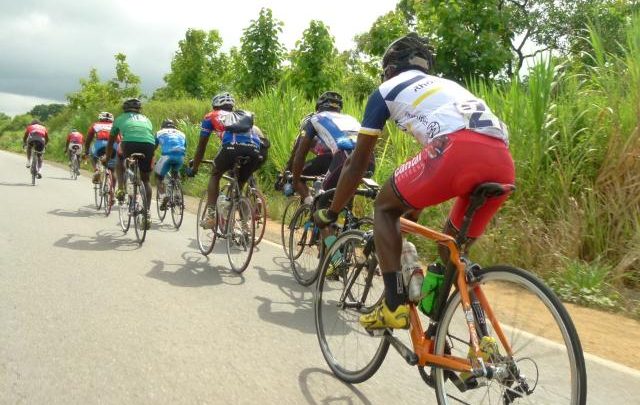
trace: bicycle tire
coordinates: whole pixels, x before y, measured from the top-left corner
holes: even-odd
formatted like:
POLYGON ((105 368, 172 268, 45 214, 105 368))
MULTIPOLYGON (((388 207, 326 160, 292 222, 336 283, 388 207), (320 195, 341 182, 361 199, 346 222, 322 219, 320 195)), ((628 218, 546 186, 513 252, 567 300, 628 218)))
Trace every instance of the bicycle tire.
POLYGON ((118 209, 119 221, 122 231, 126 234, 130 227, 131 222, 130 207, 132 203, 131 198, 133 197, 127 193, 128 187, 127 183, 128 181, 126 174, 124 177, 124 183, 122 186, 125 191, 124 197, 122 201, 118 201, 118 209))
MULTIPOLYGON (((98 183, 93 183, 94 193, 94 201, 96 206, 96 210, 100 210, 102 206, 103 200, 102 188, 102 184, 104 180, 105 175, 104 177, 103 169, 101 166, 99 169, 100 176, 99 174, 99 179, 98 183)), ((100 165, 99 161, 97 165, 100 165)))
POLYGON ((113 177, 110 171, 108 169, 105 173, 105 179, 103 188, 104 192, 104 212, 106 217, 109 217, 113 204, 114 198, 113 177))
POLYGON ((230 265, 233 271, 240 274, 246 270, 252 257, 255 237, 255 221, 251 211, 252 207, 248 198, 242 197, 237 201, 232 201, 228 214, 225 229, 227 252, 230 265), (242 218, 247 218, 247 224, 248 229, 244 229, 242 218), (234 260, 237 256, 238 261, 234 260), (238 216, 236 219, 236 212, 238 216))
POLYGON ((301 286, 308 286, 315 282, 318 277, 322 260, 324 253, 324 247, 319 229, 314 223, 311 215, 312 209, 309 204, 303 204, 298 209, 292 218, 290 226, 289 241, 289 257, 291 269, 295 279, 301 286), (297 230, 302 229, 302 233, 298 237, 297 230))
POLYGON ((213 250, 217 238, 218 218, 218 214, 216 211, 216 218, 214 227, 211 229, 204 229, 200 224, 207 214, 207 191, 206 188, 199 202, 196 221, 196 240, 199 250, 204 256, 208 256, 213 250))
POLYGON ((173 186, 171 189, 171 194, 169 199, 170 203, 171 215, 173 224, 176 229, 179 229, 183 221, 184 213, 184 196, 180 180, 177 177, 173 182, 173 186))
POLYGON ((146 190, 143 182, 138 185, 134 185, 134 196, 136 196, 135 202, 134 221, 134 228, 139 245, 142 245, 146 238, 147 230, 147 221, 149 221, 148 214, 148 206, 146 190), (137 198, 139 194, 139 203, 137 198))
MULTIPOLYGON (((454 386, 452 372, 439 368, 433 368, 436 396, 439 404, 459 403, 461 395, 466 395, 463 401, 476 403, 480 399, 489 403, 503 402, 506 395, 523 395, 524 380, 534 397, 515 398, 513 403, 545 403, 582 405, 586 403, 587 381, 584 358, 579 338, 571 318, 559 299, 541 280, 524 270, 508 266, 493 266, 476 272, 477 282, 468 290, 474 295, 482 291, 513 349, 514 357, 508 356, 499 338, 495 338, 496 346, 495 354, 487 356, 485 364, 497 365, 505 370, 505 375, 487 380, 484 385, 462 392, 454 386), (531 353, 524 347, 516 346, 523 343, 530 346, 537 344, 545 349, 534 349, 531 353), (508 319, 508 310, 513 310, 514 319, 508 319), (561 380, 569 375, 569 384, 563 384, 561 380), (568 369, 561 368, 564 362, 568 362, 568 369), (559 395, 551 398, 543 396, 559 395), (525 303, 520 306, 516 301, 525 303), (538 389, 542 382, 542 389, 538 389)), ((455 291, 448 300, 443 310, 435 338, 434 354, 443 355, 448 345, 452 355, 465 358, 469 352, 468 331, 461 306, 460 292, 455 291), (447 341, 457 343, 447 345, 447 341)), ((494 325, 487 321, 487 333, 495 333, 494 325)), ((473 385, 472 377, 467 377, 467 385, 473 385)), ((457 375, 460 382, 465 379, 457 375)), ((478 316, 474 316, 478 325, 478 316)))
POLYGON ((31 168, 30 169, 32 180, 32 186, 35 186, 38 171, 37 166, 37 154, 35 150, 32 150, 31 168))
MULTIPOLYGON (((160 209, 162 201, 160 195, 159 189, 156 185, 156 206, 158 217, 159 218, 161 223, 163 222, 167 214, 167 208, 166 206, 164 211, 160 209)), ((165 187, 166 195, 169 196, 170 194, 170 189, 169 185, 165 182, 165 187)))
POLYGON ((252 213, 253 213, 256 230, 256 238, 254 242, 254 246, 257 246, 262 240, 264 236, 266 230, 267 218, 267 201, 263 194, 259 190, 255 188, 251 188, 249 194, 250 202, 252 206, 252 213))
POLYGON ((293 216, 296 212, 301 203, 300 198, 296 197, 297 198, 290 199, 283 210, 283 214, 281 222, 281 242, 286 256, 289 256, 288 252, 289 242, 289 227, 293 216))
POLYGON ((376 373, 383 362, 389 349, 390 342, 386 338, 369 336, 359 324, 359 316, 368 312, 375 306, 375 302, 368 300, 374 278, 378 269, 374 251, 366 252, 364 232, 357 230, 343 232, 328 250, 319 275, 314 298, 314 313, 316 333, 323 357, 336 377, 342 381, 349 383, 359 383, 367 380, 376 373), (338 277, 328 277, 327 273, 331 260, 327 259, 338 252, 343 254, 341 267, 338 277), (356 360, 339 359, 353 354, 356 360), (367 351, 367 355, 360 355, 359 350, 367 351), (363 359, 363 364, 354 364, 363 359))

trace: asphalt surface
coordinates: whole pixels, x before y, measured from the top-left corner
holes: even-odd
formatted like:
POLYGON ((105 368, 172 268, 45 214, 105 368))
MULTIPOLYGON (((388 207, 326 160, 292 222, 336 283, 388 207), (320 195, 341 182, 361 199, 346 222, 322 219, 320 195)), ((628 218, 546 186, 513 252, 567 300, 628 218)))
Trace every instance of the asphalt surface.
MULTIPOLYGON (((108 219, 94 208, 92 186, 86 175, 70 181, 67 170, 45 163, 42 180, 32 187, 24 157, 0 151, 0 310, 0 404, 46 404, 127 403, 178 404, 211 403, 346 404, 435 403, 434 391, 423 383, 415 368, 410 367, 391 349, 379 372, 365 383, 347 386, 332 376, 320 352, 313 320, 312 290, 298 285, 292 277, 281 247, 267 240, 260 245, 248 270, 241 276, 230 271, 222 242, 207 259, 198 253, 195 238, 195 214, 187 213, 180 231, 155 219, 144 245, 138 247, 132 229, 125 235, 119 228, 115 210, 108 219)), ((589 356, 589 404, 636 404, 640 395, 640 372, 589 356)))

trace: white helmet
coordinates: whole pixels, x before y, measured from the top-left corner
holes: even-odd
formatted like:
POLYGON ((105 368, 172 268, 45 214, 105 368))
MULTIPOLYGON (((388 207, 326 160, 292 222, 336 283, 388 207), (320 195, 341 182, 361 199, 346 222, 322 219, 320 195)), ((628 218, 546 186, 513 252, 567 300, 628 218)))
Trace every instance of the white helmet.
POLYGON ((231 94, 227 92, 223 92, 216 95, 212 98, 212 107, 215 108, 219 108, 225 105, 229 105, 232 107, 236 106, 235 105, 235 100, 231 94))
POLYGON ((98 116, 98 120, 101 121, 110 121, 112 122, 114 118, 112 113, 108 112, 100 112, 98 116))

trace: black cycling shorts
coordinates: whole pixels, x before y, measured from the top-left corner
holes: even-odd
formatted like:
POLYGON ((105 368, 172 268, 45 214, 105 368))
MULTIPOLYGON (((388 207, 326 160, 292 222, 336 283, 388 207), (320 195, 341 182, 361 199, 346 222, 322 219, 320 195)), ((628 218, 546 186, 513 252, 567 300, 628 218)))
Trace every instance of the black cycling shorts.
POLYGON ((28 146, 33 147, 37 152, 41 152, 44 150, 45 146, 45 142, 44 138, 37 136, 30 135, 27 140, 27 142, 28 146))
POLYGON ((258 148, 254 146, 245 144, 223 144, 220 149, 214 160, 215 169, 212 174, 221 175, 234 168, 235 159, 238 157, 247 156, 251 159, 240 168, 238 181, 242 184, 242 183, 246 182, 253 172, 259 167, 262 162, 262 157, 258 148))
POLYGON ((139 164, 140 171, 144 173, 150 173, 153 169, 153 160, 155 148, 155 144, 143 142, 122 142, 120 147, 124 156, 128 158, 130 156, 134 153, 141 153, 145 155, 145 158, 138 160, 139 164))
POLYGON ((319 155, 310 160, 306 162, 304 166, 301 174, 304 176, 322 176, 327 173, 331 164, 332 160, 332 156, 329 152, 325 154, 319 155))

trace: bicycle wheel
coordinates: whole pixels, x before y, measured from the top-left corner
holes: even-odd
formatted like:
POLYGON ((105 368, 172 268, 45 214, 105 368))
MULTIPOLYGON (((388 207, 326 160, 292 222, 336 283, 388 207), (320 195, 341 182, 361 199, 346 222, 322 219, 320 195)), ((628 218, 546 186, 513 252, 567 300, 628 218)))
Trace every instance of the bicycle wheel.
POLYGON ((112 207, 114 203, 114 194, 113 177, 111 172, 108 169, 105 174, 105 180, 103 185, 104 205, 104 209, 105 215, 107 218, 110 214, 112 207))
POLYGON ((124 181, 124 185, 122 186, 125 191, 125 195, 122 201, 118 201, 118 209, 119 221, 121 228, 124 233, 127 233, 130 227, 131 220, 130 209, 132 202, 132 196, 127 193, 128 187, 127 182, 129 181, 125 174, 124 181))
MULTIPOLYGON (((483 355, 485 365, 490 366, 496 370, 494 378, 478 380, 471 376, 438 368, 434 369, 437 399, 439 404, 464 403, 493 404, 498 403, 531 404, 586 404, 587 383, 585 363, 579 338, 568 313, 560 301, 542 281, 524 270, 507 266, 496 266, 476 271, 478 281, 468 289, 473 300, 480 303, 484 295, 487 304, 473 305, 477 332, 488 345, 483 355), (511 349, 510 355, 496 332, 500 328, 511 349), (500 326, 489 322, 493 314, 500 326), (485 328, 477 321, 487 319, 485 328)), ((445 345, 452 356, 467 358, 470 346, 468 330, 459 292, 455 292, 446 304, 435 338, 435 354, 445 354, 445 345)))
POLYGON ((171 190, 169 201, 171 212, 172 221, 176 229, 179 229, 181 225, 183 220, 184 210, 184 197, 181 182, 176 178, 173 182, 173 186, 171 190))
POLYGON ((148 226, 147 222, 148 218, 147 201, 145 187, 143 183, 134 186, 134 228, 138 242, 140 245, 145 241, 148 226))
POLYGON ((363 231, 351 230, 341 234, 327 252, 327 259, 323 261, 316 289, 314 308, 316 332, 322 353, 327 363, 335 375, 341 380, 348 383, 358 383, 369 379, 378 369, 384 360, 389 348, 389 341, 383 337, 372 337, 359 324, 360 315, 369 312, 380 299, 384 289, 382 278, 373 249, 365 248, 367 243, 363 231), (340 265, 333 269, 333 275, 327 275, 332 264, 329 258, 337 253, 341 254, 340 265))
POLYGON ((264 236, 266 230, 267 214, 267 208, 266 199, 262 193, 257 189, 251 188, 249 193, 249 197, 252 208, 256 230, 255 231, 255 237, 254 246, 257 246, 262 240, 264 236))
POLYGON ((198 247, 201 253, 206 256, 213 250, 217 238, 218 218, 218 213, 216 213, 215 223, 212 229, 204 229, 201 225, 201 221, 205 219, 207 215, 207 190, 205 190, 200 200, 197 213, 196 234, 198 247))
POLYGON ((227 254, 232 270, 238 273, 243 272, 248 266, 252 256, 255 237, 255 224, 251 205, 248 198, 242 197, 237 201, 232 201, 227 217, 226 226, 227 254))
POLYGON ((77 179, 75 164, 76 164, 75 159, 75 154, 73 154, 69 162, 70 174, 70 178, 73 180, 77 179))
POLYGON ((32 182, 32 185, 35 186, 38 170, 37 171, 37 166, 38 162, 37 155, 35 150, 32 150, 32 154, 30 170, 32 182))
POLYGON ((321 260, 323 256, 324 247, 319 228, 313 223, 311 206, 308 204, 303 204, 298 209, 292 218, 289 228, 289 256, 291 268, 296 281, 303 286, 310 286, 317 278, 320 270, 321 260))
POLYGON ((93 185, 94 193, 94 200, 96 207, 97 210, 100 210, 102 206, 103 201, 102 184, 104 180, 104 175, 102 166, 98 169, 100 174, 98 183, 94 183, 93 185))
MULTIPOLYGON (((156 205, 158 217, 159 218, 161 222, 163 222, 165 217, 166 217, 167 212, 167 208, 166 206, 164 210, 161 210, 162 199, 160 195, 159 189, 160 188, 156 187, 156 205)), ((165 186, 166 195, 169 196, 170 194, 170 186, 166 183, 169 183, 165 181, 164 187, 165 186)))
POLYGON ((286 255, 288 256, 289 237, 291 220, 296 212, 301 203, 300 198, 296 197, 289 200, 284 209, 282 218, 281 223, 281 239, 282 245, 286 255))

